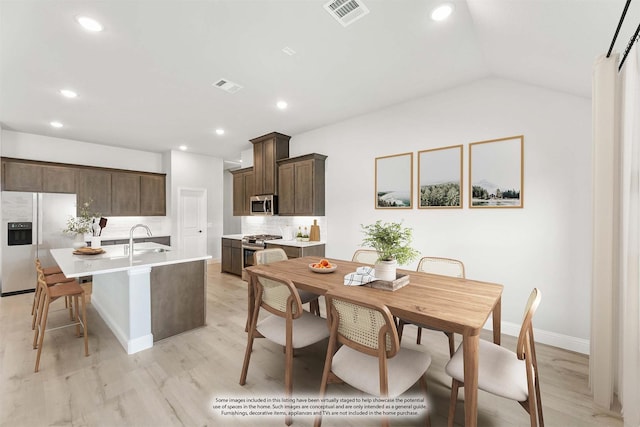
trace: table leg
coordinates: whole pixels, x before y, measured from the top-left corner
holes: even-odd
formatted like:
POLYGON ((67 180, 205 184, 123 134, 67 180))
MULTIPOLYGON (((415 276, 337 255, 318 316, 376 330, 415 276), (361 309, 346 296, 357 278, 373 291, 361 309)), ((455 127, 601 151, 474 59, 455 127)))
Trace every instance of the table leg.
POLYGON ((501 297, 499 297, 495 306, 494 307, 492 315, 493 323, 493 342, 499 346, 501 342, 501 297))
POLYGON ((465 413, 465 427, 477 427, 477 416, 478 368, 478 357, 479 335, 465 335, 463 337, 464 374, 464 391, 465 399, 464 403, 465 413))

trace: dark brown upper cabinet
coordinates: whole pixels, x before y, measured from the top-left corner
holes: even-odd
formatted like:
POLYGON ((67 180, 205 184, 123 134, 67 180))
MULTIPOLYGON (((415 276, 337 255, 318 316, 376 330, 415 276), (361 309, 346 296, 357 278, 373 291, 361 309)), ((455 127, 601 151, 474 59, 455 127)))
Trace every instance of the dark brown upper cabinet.
POLYGON ((278 201, 279 205, 278 210, 279 215, 311 216, 320 215, 325 215, 325 160, 328 156, 314 153, 312 154, 277 161, 278 163, 279 186, 278 201))
POLYGON ((246 216, 250 215, 250 197, 255 194, 254 191, 254 171, 253 167, 250 167, 231 171, 233 178, 233 216, 246 216))
POLYGON ((166 216, 166 175, 144 174, 140 176, 140 215, 145 216, 166 216))
POLYGON ((91 200, 90 211, 105 216, 166 216, 166 174, 130 171, 18 159, 2 157, 2 191, 13 191, 65 193, 76 193, 78 207, 91 200))
POLYGON ((58 166, 54 164, 49 164, 41 162, 6 158, 2 158, 2 189, 8 191, 46 192, 57 193, 75 193, 75 168, 67 166, 58 166))
POLYGON ((77 209, 79 215, 79 209, 84 203, 91 202, 89 211, 104 216, 112 215, 112 188, 111 173, 107 171, 91 169, 80 169, 77 174, 76 188, 77 200, 77 209))
POLYGON ((141 179, 140 174, 132 173, 119 173, 111 173, 112 199, 112 211, 111 215, 118 216, 136 216, 141 215, 140 204, 141 187, 140 189, 141 179))
POLYGON ((277 132, 273 132, 250 140, 253 145, 254 162, 253 166, 254 180, 254 194, 248 195, 278 194, 278 177, 276 161, 289 157, 289 144, 290 136, 285 135, 277 132))

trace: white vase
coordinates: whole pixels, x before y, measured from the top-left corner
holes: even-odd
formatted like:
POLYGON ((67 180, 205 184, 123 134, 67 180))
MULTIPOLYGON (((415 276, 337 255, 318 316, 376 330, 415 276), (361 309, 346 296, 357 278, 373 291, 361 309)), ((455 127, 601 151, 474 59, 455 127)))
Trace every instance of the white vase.
POLYGON ((392 281, 396 279, 397 260, 387 261, 380 260, 375 265, 375 275, 376 279, 388 281, 392 281))
POLYGON ((84 239, 84 234, 83 234, 79 233, 81 234, 76 234, 74 241, 72 245, 74 249, 76 249, 81 248, 86 246, 86 243, 84 239))

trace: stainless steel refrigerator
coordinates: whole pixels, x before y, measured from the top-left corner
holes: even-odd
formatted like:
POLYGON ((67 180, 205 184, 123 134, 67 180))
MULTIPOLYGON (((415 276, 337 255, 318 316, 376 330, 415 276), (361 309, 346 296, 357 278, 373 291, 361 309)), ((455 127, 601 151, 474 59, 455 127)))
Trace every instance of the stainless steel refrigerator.
POLYGON ((16 192, 4 192, 0 193, 2 222, 1 236, 2 242, 0 295, 5 296, 28 292, 35 289, 36 282, 35 259, 39 258, 44 266, 55 265, 49 251, 53 248, 72 247, 73 237, 62 233, 69 218, 76 216, 76 194, 16 192))

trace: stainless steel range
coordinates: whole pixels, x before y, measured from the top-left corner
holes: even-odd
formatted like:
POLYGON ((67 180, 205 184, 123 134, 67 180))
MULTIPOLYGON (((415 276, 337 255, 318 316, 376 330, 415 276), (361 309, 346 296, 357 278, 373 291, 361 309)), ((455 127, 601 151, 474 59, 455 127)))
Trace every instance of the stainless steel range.
POLYGON ((271 240, 281 239, 283 237, 279 235, 260 234, 262 235, 250 235, 244 236, 242 240, 243 262, 243 268, 254 265, 254 255, 255 251, 260 250, 266 248, 266 241, 271 240))

